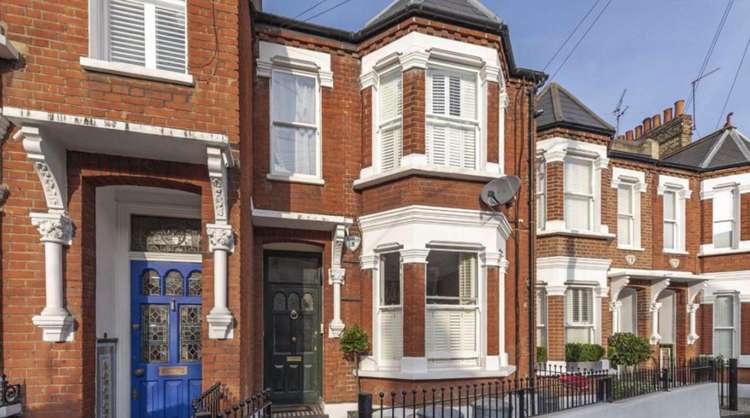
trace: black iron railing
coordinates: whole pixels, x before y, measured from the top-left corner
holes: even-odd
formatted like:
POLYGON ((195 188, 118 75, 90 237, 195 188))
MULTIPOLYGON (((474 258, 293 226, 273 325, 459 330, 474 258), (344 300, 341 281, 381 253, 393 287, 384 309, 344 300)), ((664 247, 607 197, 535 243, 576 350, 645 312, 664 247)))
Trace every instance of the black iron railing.
POLYGON ((0 407, 12 405, 21 403, 21 384, 8 384, 6 376, 2 375, 0 378, 0 407))
POLYGON ((220 383, 216 383, 203 393, 198 399, 193 402, 194 418, 271 418, 272 414, 271 409, 271 404, 270 391, 266 390, 255 394, 233 404, 229 402, 226 389, 220 383))
POLYGON ((561 368, 548 368, 539 370, 532 376, 527 378, 427 389, 412 389, 372 395, 363 393, 359 398, 359 418, 404 418, 416 416, 422 418, 514 418, 533 417, 595 404, 610 402, 702 383, 719 383, 719 397, 722 403, 731 405, 730 386, 725 385, 726 363, 712 359, 703 359, 661 369, 637 367, 619 371, 565 370, 561 368))

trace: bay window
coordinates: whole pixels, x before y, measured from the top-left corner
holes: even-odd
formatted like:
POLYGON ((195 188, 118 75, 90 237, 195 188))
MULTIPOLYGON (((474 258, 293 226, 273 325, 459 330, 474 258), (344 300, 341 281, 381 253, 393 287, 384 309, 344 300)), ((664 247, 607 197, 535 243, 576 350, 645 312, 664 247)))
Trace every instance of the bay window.
POLYGON ((736 357, 736 313, 737 309, 736 305, 736 297, 733 295, 717 295, 715 299, 713 312, 714 332, 713 353, 716 357, 720 355, 726 358, 731 358, 736 357))
POLYGON ((90 56, 94 59, 149 69, 187 74, 187 29, 185 0, 112 0, 96 1, 92 0, 90 8, 91 49, 90 56))
POLYGON ((427 71, 426 116, 426 150, 428 162, 434 165, 463 169, 477 169, 479 157, 479 124, 477 107, 477 74, 472 72, 444 69, 432 68, 427 71))
POLYGON ((677 209, 678 203, 677 192, 672 190, 666 190, 663 194, 663 246, 664 250, 668 250, 677 251, 682 249, 680 243, 680 228, 677 209))
POLYGON ((714 191, 713 200, 713 242, 714 248, 736 248, 738 244, 737 221, 739 210, 739 206, 738 191, 736 187, 728 187, 714 191))
POLYGON ((540 162, 537 164, 536 189, 536 216, 537 228, 542 230, 545 228, 546 218, 546 166, 544 162, 540 162))
POLYGON ((592 231, 594 220, 594 178, 593 160, 584 158, 570 156, 565 158, 564 165, 564 217, 567 230, 582 231, 592 231))
POLYGON ((316 77, 309 75, 278 70, 273 70, 271 80, 271 171, 271 175, 285 178, 312 179, 320 179, 320 140, 319 115, 320 91, 316 77))
POLYGON ((634 247, 636 231, 635 202, 636 201, 634 184, 620 184, 617 189, 618 197, 617 207, 618 209, 618 246, 623 247, 634 247))
POLYGON ((579 287, 566 289, 565 321, 566 325, 566 343, 591 343, 593 339, 594 318, 593 317, 593 288, 587 288, 579 287))
POLYGON ((395 69, 385 74, 380 77, 377 95, 378 103, 377 129, 379 165, 381 171, 392 169, 400 166, 403 148, 402 133, 403 89, 401 69, 395 69))
POLYGON ((426 354, 429 360, 449 360, 451 366, 460 365, 478 365, 478 325, 479 320, 477 255, 473 253, 442 251, 431 251, 427 258, 426 297, 426 354))
POLYGON ((380 256, 379 300, 378 311, 379 335, 379 354, 380 362, 387 367, 389 363, 394 363, 395 367, 402 356, 403 341, 402 286, 402 272, 399 252, 384 254, 380 256))

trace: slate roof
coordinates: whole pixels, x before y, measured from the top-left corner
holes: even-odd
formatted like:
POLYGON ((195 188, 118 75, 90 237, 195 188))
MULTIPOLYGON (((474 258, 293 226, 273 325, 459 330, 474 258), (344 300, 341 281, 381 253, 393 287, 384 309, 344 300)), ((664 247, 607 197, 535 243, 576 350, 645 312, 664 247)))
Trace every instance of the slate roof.
POLYGON ((750 163, 750 140, 734 127, 725 127, 702 138, 662 159, 666 162, 688 166, 701 170, 712 170, 750 163))
POLYGON ((543 111, 542 115, 537 118, 537 129, 541 131, 557 127, 562 127, 582 130, 605 135, 614 135, 615 131, 614 127, 605 121, 568 91, 558 84, 553 82, 546 86, 537 97, 537 107, 543 111))
POLYGON ((411 10, 419 10, 425 12, 430 12, 450 18, 456 18, 462 20, 469 20, 484 24, 496 26, 502 23, 501 19, 485 6, 478 0, 394 0, 391 4, 365 24, 363 31, 367 31, 370 28, 380 26, 396 16, 399 16, 411 10))

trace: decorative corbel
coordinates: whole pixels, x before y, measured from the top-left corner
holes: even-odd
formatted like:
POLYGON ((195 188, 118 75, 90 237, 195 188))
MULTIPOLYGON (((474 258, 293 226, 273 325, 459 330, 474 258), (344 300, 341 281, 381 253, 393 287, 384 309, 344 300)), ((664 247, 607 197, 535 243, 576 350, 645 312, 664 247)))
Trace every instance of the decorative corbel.
POLYGON ((233 339, 234 320, 233 316, 227 305, 228 257, 234 250, 234 234, 228 222, 228 205, 227 190, 228 186, 227 171, 228 162, 225 153, 219 148, 207 147, 207 163, 211 188, 214 213, 214 223, 206 225, 209 244, 209 251, 213 252, 214 266, 214 306, 206 317, 209 328, 209 339, 233 339))
POLYGON ((342 266, 342 260, 344 245, 344 241, 346 234, 346 229, 345 225, 337 225, 333 233, 332 242, 332 259, 331 266, 329 270, 329 284, 333 286, 333 318, 329 325, 329 338, 339 338, 344 329, 345 325, 341 318, 341 288, 344 284, 345 270, 342 266))
POLYGON ((31 221, 40 234, 40 241, 44 244, 45 262, 45 307, 40 314, 32 317, 32 323, 41 328, 44 341, 53 342, 73 341, 74 321, 72 315, 66 310, 64 296, 63 247, 71 245, 74 232, 73 224, 67 212, 66 152, 60 145, 43 139, 39 128, 31 126, 21 126, 14 136, 16 140, 22 141, 22 145, 40 180, 48 209, 47 213, 30 213, 31 221))
POLYGON ((651 291, 650 310, 652 318, 652 330, 650 338, 651 345, 657 345, 661 339, 661 337, 658 332, 658 315, 662 305, 661 303, 657 302, 658 298, 662 291, 668 287, 670 283, 670 279, 663 279, 651 285, 651 291))
POLYGON ((689 333, 687 337, 687 341, 688 345, 692 345, 699 339, 699 335, 697 335, 696 318, 696 314, 699 304, 695 303, 695 299, 699 293, 707 287, 708 283, 707 281, 703 281, 690 285, 687 289, 687 301, 686 310, 689 316, 689 333))

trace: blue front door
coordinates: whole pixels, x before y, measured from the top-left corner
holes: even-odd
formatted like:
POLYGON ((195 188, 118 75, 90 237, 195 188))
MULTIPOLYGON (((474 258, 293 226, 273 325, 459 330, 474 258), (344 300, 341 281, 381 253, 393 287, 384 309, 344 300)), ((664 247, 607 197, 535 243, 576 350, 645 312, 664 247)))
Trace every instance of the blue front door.
POLYGON ((131 310, 132 396, 131 415, 135 418, 190 418, 192 413, 191 402, 200 395, 202 374, 201 365, 201 295, 202 285, 201 263, 140 261, 131 261, 131 310))

